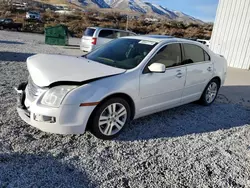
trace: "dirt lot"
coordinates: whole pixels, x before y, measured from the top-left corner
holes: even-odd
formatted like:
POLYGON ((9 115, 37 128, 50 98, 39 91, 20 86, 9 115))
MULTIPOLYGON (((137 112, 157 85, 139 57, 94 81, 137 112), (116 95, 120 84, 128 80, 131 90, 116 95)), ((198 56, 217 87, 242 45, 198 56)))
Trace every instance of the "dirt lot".
MULTIPOLYGON (((38 53, 50 53, 76 55, 82 54, 78 49, 48 46, 43 43, 44 36, 4 31, 0 31, 0 157, 0 187, 114 187, 122 187, 126 188, 133 187, 199 187, 203 188, 214 187, 250 187, 250 111, 247 106, 229 99, 231 95, 229 90, 222 89, 221 94, 215 104, 209 107, 204 107, 197 104, 190 104, 133 121, 118 138, 112 141, 106 141, 98 140, 89 133, 82 135, 70 135, 66 136, 44 133, 24 123, 18 116, 15 109, 16 98, 13 87, 27 79, 28 74, 25 61, 28 56, 38 53)), ((249 89, 249 85, 244 85, 244 89, 249 89)))

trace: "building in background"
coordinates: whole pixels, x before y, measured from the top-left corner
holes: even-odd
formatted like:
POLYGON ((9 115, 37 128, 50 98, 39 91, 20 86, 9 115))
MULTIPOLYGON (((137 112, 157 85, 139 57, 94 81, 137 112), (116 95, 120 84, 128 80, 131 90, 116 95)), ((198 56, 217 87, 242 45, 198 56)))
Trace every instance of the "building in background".
POLYGON ((211 49, 216 53, 223 55, 227 60, 230 67, 245 69, 250 69, 250 0, 219 0, 219 3, 211 40, 211 49))

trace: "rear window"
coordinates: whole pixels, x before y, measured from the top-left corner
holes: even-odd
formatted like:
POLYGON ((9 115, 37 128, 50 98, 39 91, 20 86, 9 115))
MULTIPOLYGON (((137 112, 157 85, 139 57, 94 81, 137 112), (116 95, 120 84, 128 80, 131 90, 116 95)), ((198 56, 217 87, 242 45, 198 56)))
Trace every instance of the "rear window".
POLYGON ((85 36, 91 36, 92 37, 94 35, 95 31, 95 29, 91 28, 87 28, 84 33, 85 36))

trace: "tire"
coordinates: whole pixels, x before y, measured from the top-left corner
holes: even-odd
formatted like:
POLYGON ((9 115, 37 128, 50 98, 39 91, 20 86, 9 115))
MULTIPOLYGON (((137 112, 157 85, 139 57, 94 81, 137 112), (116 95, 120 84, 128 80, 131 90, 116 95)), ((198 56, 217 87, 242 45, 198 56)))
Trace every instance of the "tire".
POLYGON ((212 79, 207 85, 199 101, 202 105, 207 106, 211 105, 215 100, 218 94, 218 92, 220 88, 219 80, 217 79, 212 79))
POLYGON ((0 26, 0 30, 3 30, 5 28, 2 26, 0 26))
POLYGON ((128 123, 130 121, 131 113, 130 107, 126 100, 125 100, 121 98, 112 98, 100 104, 94 112, 93 111, 91 123, 89 126, 89 128, 93 135, 100 139, 107 140, 113 139, 119 135, 123 129, 128 123))

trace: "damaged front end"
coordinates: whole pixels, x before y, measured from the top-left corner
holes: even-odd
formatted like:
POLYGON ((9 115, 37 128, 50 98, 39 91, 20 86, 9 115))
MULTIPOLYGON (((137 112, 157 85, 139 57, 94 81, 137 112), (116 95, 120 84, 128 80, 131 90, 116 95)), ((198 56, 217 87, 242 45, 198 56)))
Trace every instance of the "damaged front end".
POLYGON ((30 103, 36 100, 37 97, 48 89, 49 88, 41 88, 35 85, 31 79, 29 76, 28 82, 24 82, 18 85, 18 87, 13 88, 16 90, 17 94, 17 110, 19 114, 20 117, 27 123, 29 123, 30 115, 31 117, 30 112, 29 107, 30 109, 30 103))
POLYGON ((14 87, 14 88, 16 91, 18 95, 17 98, 17 104, 19 108, 23 109, 27 109, 24 103, 25 101, 25 90, 27 86, 28 82, 24 82, 20 84, 19 85, 18 87, 14 87))

